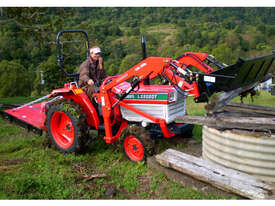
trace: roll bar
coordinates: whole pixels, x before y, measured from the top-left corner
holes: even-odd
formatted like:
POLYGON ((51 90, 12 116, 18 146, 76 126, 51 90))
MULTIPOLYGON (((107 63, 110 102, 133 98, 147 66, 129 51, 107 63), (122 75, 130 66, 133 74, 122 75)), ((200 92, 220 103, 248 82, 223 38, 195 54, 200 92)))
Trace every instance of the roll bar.
POLYGON ((66 71, 65 70, 62 64, 62 63, 64 60, 64 56, 62 56, 61 52, 60 41, 60 37, 65 33, 81 33, 85 36, 86 40, 87 58, 89 57, 89 51, 88 49, 90 48, 89 44, 89 40, 88 36, 86 32, 82 30, 61 30, 57 35, 56 39, 57 43, 57 63, 58 65, 65 74, 70 77, 75 77, 77 82, 78 82, 79 74, 75 73, 76 74, 71 74, 66 71))

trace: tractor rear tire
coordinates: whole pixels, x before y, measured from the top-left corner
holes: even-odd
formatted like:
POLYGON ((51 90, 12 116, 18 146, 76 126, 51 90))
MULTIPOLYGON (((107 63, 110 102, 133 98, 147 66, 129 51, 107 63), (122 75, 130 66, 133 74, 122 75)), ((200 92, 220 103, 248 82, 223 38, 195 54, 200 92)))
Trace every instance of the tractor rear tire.
POLYGON ((150 138, 150 133, 143 127, 135 125, 128 125, 121 135, 123 139, 122 144, 123 149, 125 154, 131 161, 138 162, 142 162, 146 161, 146 157, 151 156, 155 153, 155 143, 151 137, 150 138))
POLYGON ((62 99, 50 105, 46 113, 47 118, 45 122, 48 129, 48 134, 50 141, 54 144, 55 148, 63 152, 69 153, 70 152, 80 152, 84 150, 87 141, 89 137, 87 125, 85 119, 85 114, 81 110, 79 105, 75 105, 73 101, 69 101, 64 99, 62 99))

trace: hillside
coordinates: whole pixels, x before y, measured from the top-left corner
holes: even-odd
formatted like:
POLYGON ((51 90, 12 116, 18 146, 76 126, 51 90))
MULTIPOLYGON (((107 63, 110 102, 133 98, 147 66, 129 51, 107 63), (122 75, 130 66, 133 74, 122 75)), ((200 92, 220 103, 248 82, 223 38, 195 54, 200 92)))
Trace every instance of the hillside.
MULTIPOLYGON (((145 34, 147 42, 147 50, 148 56, 163 56, 175 58, 188 51, 209 53, 213 55, 219 60, 228 64, 232 64, 240 57, 247 58, 270 53, 274 48, 274 41, 275 27, 273 19, 275 18, 275 8, 168 8, 118 8, 106 7, 96 8, 3 8, 3 14, 0 18, 0 80, 8 83, 0 89, 0 97, 22 95, 20 96, 37 95, 63 85, 65 79, 56 63, 56 45, 55 41, 57 33, 62 29, 83 29, 88 33, 91 45, 98 45, 102 48, 105 65, 108 75, 112 75, 122 73, 141 60, 141 54, 140 37, 145 34), (16 90, 12 85, 16 78, 25 87, 16 90), (20 78, 4 75, 4 71, 13 74, 18 74, 20 78), (45 84, 41 85, 41 71, 44 71, 45 84)), ((78 36, 64 38, 62 43, 66 66, 69 71, 74 72, 85 57, 85 52, 82 39, 78 36)))

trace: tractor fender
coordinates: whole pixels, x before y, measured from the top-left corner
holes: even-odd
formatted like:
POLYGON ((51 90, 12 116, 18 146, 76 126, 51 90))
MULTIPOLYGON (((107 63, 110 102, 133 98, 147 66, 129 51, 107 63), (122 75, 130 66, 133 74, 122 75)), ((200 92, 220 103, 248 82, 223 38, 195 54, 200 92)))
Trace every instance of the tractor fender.
POLYGON ((61 88, 52 90, 51 94, 50 92, 50 97, 62 96, 63 93, 71 93, 72 91, 72 89, 71 88, 63 87, 65 88, 61 88))
POLYGON ((60 96, 68 100, 72 100, 76 103, 74 104, 79 104, 81 108, 86 115, 86 118, 87 124, 98 129, 98 127, 100 123, 98 116, 98 115, 94 106, 84 91, 80 88, 65 88, 56 89, 51 92, 50 97, 55 97, 60 96))

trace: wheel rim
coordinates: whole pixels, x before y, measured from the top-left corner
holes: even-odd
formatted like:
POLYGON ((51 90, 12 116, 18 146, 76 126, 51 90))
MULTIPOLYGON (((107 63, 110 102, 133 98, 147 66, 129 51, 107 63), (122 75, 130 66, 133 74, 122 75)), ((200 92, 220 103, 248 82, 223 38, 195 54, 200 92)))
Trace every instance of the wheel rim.
POLYGON ((53 114, 51 120, 51 129, 52 135, 57 145, 63 148, 68 148, 73 145, 74 139, 74 129, 73 124, 69 116, 63 112, 59 111, 53 114))
POLYGON ((124 144, 124 148, 126 153, 131 160, 135 161, 139 161, 143 160, 144 156, 144 148, 142 142, 137 138, 133 136, 127 136, 125 139, 124 144))

